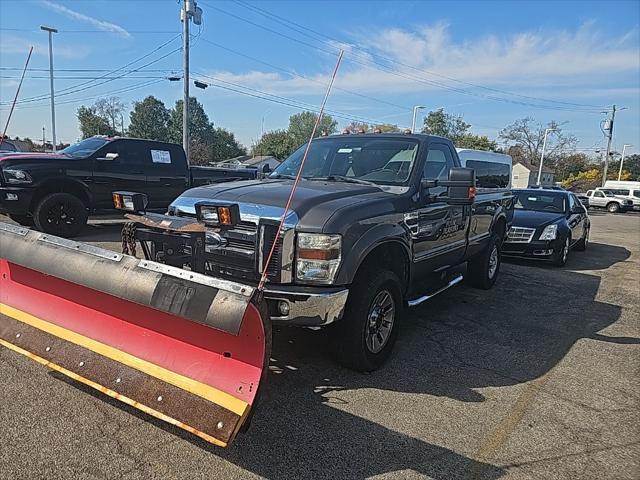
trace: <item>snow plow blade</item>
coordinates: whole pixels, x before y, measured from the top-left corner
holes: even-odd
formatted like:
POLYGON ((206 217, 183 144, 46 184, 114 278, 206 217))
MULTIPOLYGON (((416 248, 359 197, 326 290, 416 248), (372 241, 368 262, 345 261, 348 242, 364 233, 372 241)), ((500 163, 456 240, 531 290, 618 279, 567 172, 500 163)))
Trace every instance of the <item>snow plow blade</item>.
POLYGON ((0 222, 0 344, 160 419, 184 429, 218 446, 227 446, 247 421, 265 375, 270 352, 271 332, 266 308, 252 287, 148 261, 0 222))

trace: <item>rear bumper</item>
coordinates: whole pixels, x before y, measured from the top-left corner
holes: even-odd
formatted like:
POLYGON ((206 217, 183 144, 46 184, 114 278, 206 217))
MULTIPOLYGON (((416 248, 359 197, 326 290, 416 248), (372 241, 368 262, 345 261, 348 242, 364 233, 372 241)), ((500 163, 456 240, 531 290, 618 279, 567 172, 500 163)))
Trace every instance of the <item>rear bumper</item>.
POLYGON ((532 241, 528 243, 503 243, 502 252, 504 256, 544 259, 551 259, 553 253, 562 247, 562 239, 556 239, 549 241, 532 241))
POLYGON ((28 212, 34 194, 33 189, 22 187, 0 186, 0 213, 5 214, 26 215, 28 212))
POLYGON ((343 287, 333 288, 311 287, 297 287, 279 286, 265 289, 264 296, 267 302, 271 319, 274 323, 301 326, 324 326, 339 320, 343 315, 348 295, 348 289, 343 287), (285 314, 280 309, 281 305, 285 305, 289 312, 285 314))

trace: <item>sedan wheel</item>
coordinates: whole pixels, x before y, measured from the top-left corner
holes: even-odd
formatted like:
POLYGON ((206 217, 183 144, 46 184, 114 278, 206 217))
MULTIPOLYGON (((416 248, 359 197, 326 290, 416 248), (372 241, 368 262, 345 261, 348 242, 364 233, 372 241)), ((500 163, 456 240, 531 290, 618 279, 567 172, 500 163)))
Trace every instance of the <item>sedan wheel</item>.
POLYGON ((571 238, 567 237, 562 247, 554 254, 555 258, 553 263, 557 266, 564 266, 566 263, 568 258, 570 247, 570 239, 571 238))

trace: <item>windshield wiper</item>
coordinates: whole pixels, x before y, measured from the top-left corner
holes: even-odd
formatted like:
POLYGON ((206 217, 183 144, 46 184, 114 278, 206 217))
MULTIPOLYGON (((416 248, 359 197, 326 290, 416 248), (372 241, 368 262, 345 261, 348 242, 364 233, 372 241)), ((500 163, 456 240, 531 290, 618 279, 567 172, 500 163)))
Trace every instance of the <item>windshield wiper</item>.
POLYGON ((359 184, 374 186, 378 186, 376 183, 356 178, 338 175, 330 175, 332 176, 320 177, 315 177, 307 178, 307 180, 331 181, 340 182, 359 184))
POLYGON ((296 177, 292 175, 282 174, 274 174, 267 177, 270 179, 290 179, 295 180, 296 177))

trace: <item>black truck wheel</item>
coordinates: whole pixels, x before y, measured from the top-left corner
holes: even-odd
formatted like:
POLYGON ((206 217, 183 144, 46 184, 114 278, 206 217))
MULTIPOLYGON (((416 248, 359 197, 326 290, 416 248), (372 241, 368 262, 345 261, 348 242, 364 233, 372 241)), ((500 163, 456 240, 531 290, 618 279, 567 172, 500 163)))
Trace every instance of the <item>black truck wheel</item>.
POLYGON ((33 226, 34 223, 33 218, 27 215, 21 215, 9 214, 8 216, 14 221, 19 224, 23 226, 33 226))
POLYGON ((53 193, 42 198, 35 208, 34 215, 34 222, 37 229, 43 232, 62 237, 72 237, 78 235, 87 223, 88 217, 88 212, 85 206, 79 198, 67 193, 53 193))
POLYGON ((484 289, 489 289, 494 285, 498 275, 501 262, 500 249, 500 240, 496 234, 492 234, 489 243, 483 251, 467 262, 467 280, 473 287, 484 289))
POLYGON ((402 298, 399 278, 394 273, 386 270, 367 270, 359 273, 350 290, 348 300, 343 318, 332 327, 332 341, 336 359, 345 366, 358 371, 369 372, 380 368, 390 355, 397 337, 402 306, 402 298))

